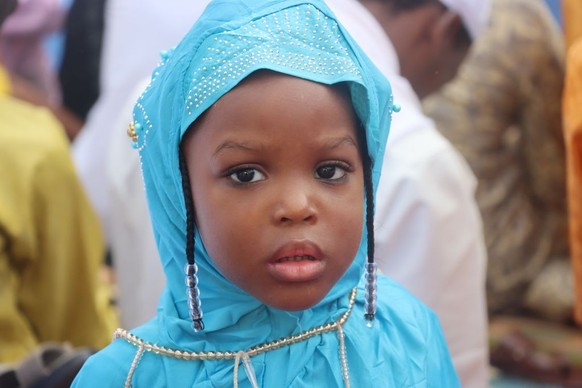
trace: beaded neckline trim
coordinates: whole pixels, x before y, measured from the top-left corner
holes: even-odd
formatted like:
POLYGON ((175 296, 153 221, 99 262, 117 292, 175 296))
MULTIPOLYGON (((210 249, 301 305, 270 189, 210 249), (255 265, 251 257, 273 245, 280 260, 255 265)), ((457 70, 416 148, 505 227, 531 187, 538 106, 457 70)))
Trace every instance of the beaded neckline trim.
POLYGON ((245 351, 201 352, 195 352, 179 350, 157 345, 144 341, 128 331, 124 329, 117 329, 113 335, 113 339, 122 339, 139 348, 131 366, 130 371, 127 377, 126 387, 131 386, 130 382, 131 378, 144 351, 152 352, 164 356, 185 360, 221 360, 234 359, 237 368, 239 359, 254 356, 307 340, 308 339, 318 335, 337 330, 340 343, 339 354, 344 382, 349 388, 349 375, 345 351, 344 336, 342 328, 352 311, 355 303, 356 293, 356 287, 350 293, 348 310, 335 321, 324 324, 291 336, 284 337, 279 339, 254 346, 245 351))

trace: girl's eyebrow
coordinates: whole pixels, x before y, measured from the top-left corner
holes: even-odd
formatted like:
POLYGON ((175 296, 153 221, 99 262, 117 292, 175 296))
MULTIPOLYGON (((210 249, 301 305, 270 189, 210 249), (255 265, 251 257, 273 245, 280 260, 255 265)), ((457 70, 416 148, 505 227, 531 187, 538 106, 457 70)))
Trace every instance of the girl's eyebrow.
POLYGON ((352 136, 348 135, 328 140, 326 145, 325 146, 326 148, 335 149, 333 148, 338 148, 343 145, 346 144, 351 145, 357 148, 357 144, 352 136))
MULTIPOLYGON (((221 153, 228 149, 233 149, 240 150, 248 152, 257 152, 264 148, 260 145, 254 146, 246 142, 242 142, 231 140, 227 140, 219 145, 213 153, 213 157, 215 157, 221 153)), ((344 145, 344 144, 351 145, 357 148, 357 145, 353 137, 348 135, 340 137, 333 138, 326 141, 324 147, 330 149, 334 149, 344 145)))
POLYGON ((258 152, 262 147, 253 146, 245 142, 240 142, 231 140, 227 140, 218 146, 212 156, 216 156, 225 150, 230 149, 235 149, 252 152, 258 152))

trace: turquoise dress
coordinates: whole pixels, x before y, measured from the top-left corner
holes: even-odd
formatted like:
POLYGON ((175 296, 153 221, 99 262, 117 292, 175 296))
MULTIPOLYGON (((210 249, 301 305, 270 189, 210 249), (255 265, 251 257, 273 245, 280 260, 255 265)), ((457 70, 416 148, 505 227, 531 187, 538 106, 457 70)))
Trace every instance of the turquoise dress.
POLYGON ((205 12, 177 47, 162 55, 162 61, 153 74, 151 81, 134 108, 135 146, 139 151, 154 231, 167 282, 156 318, 130 332, 118 331, 112 344, 89 359, 75 380, 74 386, 83 387, 220 387, 342 387, 458 387, 459 383, 436 316, 400 286, 380 275, 378 279, 378 299, 375 325, 369 328, 364 319, 364 267, 366 260, 367 232, 364 227, 361 246, 351 266, 323 300, 308 310, 291 312, 274 309, 261 303, 225 278, 212 263, 199 234, 195 233, 195 251, 205 330, 196 332, 192 329, 184 280, 186 233, 186 216, 179 163, 179 145, 186 130, 197 117, 253 71, 267 69, 325 84, 347 83, 355 110, 366 132, 368 151, 372 161, 372 181, 377 187, 393 108, 390 84, 372 64, 322 1, 276 0, 218 0, 210 3, 205 12))

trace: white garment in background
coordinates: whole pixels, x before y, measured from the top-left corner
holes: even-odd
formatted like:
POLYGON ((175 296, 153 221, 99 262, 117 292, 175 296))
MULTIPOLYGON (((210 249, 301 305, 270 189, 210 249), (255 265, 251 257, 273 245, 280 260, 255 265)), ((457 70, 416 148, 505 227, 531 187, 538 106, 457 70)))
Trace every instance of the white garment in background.
POLYGON ((126 131, 131 115, 136 89, 142 81, 150 76, 154 67, 160 60, 160 51, 168 49, 177 44, 198 18, 209 0, 188 1, 184 0, 107 0, 101 74, 101 93, 98 101, 91 111, 86 124, 73 144, 73 151, 76 167, 92 202, 102 220, 113 257, 117 280, 121 323, 126 328, 131 328, 143 323, 155 315, 159 297, 164 286, 165 280, 153 238, 153 233, 146 204, 137 151, 132 149, 126 131))
POLYGON ((327 0, 328 4, 342 23, 376 65, 387 77, 392 85, 395 103, 401 105, 402 111, 394 114, 377 195, 375 224, 376 258, 381 271, 399 282, 436 312, 441 322, 447 342, 463 387, 475 388, 488 386, 488 351, 485 283, 486 271, 486 250, 483 238, 481 217, 475 201, 476 180, 465 160, 437 130, 433 122, 422 113, 419 100, 408 81, 401 76, 396 52, 382 28, 372 15, 355 0, 327 0))
POLYGON ((209 0, 197 0, 193 1, 181 0, 106 0, 100 87, 100 97, 90 112, 86 124, 73 143, 73 155, 77 170, 93 204, 104 223, 106 237, 111 238, 108 225, 111 212, 105 174, 105 166, 111 133, 119 129, 114 126, 137 84, 150 75, 153 69, 160 60, 160 51, 168 49, 176 45, 199 17, 209 0))
POLYGON ((138 152, 131 147, 131 139, 126 135, 126 130, 132 117, 131 113, 137 99, 149 82, 149 77, 138 84, 126 102, 121 114, 114 123, 105 164, 106 172, 106 187, 111 213, 108 225, 110 237, 109 243, 116 273, 118 301, 121 325, 125 328, 132 328, 146 322, 155 315, 158 301, 165 284, 165 278, 154 237, 145 193, 138 152))

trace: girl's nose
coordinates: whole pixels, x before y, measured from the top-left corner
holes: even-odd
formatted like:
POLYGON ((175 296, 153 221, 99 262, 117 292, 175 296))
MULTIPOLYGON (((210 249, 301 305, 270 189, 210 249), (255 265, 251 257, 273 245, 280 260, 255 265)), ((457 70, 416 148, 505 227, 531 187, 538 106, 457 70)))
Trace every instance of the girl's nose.
POLYGON ((283 224, 310 223, 314 223, 317 219, 317 215, 315 203, 311 185, 304 183, 290 182, 289 184, 281 185, 277 194, 279 199, 275 201, 274 220, 276 223, 283 224))

